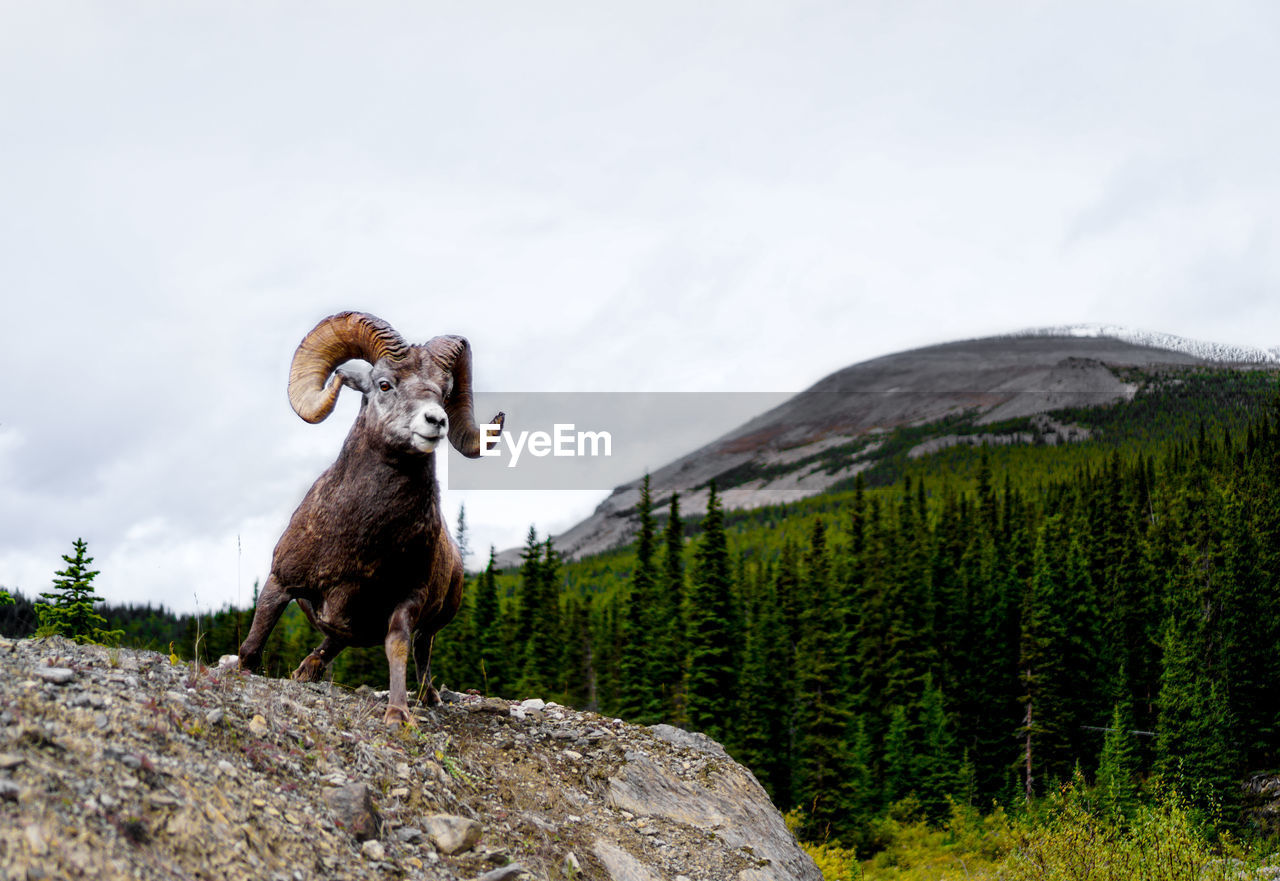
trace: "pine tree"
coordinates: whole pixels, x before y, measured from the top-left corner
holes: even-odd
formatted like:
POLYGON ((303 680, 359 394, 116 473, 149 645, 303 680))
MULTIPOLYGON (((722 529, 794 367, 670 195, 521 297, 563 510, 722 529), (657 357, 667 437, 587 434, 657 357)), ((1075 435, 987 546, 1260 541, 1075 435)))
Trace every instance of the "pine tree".
POLYGON ((722 742, 730 727, 736 689, 735 637, 732 581, 722 507, 713 481, 710 487, 706 514, 702 523, 703 531, 696 550, 694 570, 686 605, 686 640, 688 648, 686 686, 688 725, 722 742))
POLYGON ((950 805, 948 797, 957 792, 959 776, 954 734, 946 712, 943 693, 933 683, 932 677, 927 674, 921 703, 919 725, 922 741, 915 763, 915 776, 918 796, 927 819, 936 822, 945 819, 950 805))
POLYGON ((912 791, 914 756, 911 741, 910 723, 907 708, 897 704, 889 709, 888 725, 884 740, 882 754, 883 804, 890 805, 906 797, 912 791))
POLYGON ((1137 793, 1138 760, 1136 740, 1132 730, 1132 718, 1126 702, 1115 704, 1102 749, 1096 781, 1102 803, 1112 817, 1127 816, 1136 801, 1137 793))
POLYGON ((654 649, 651 676, 660 693, 663 716, 678 724, 683 723, 684 707, 682 660, 684 656, 684 605, 685 585, 684 562, 684 532, 680 514, 678 493, 673 492, 670 502, 668 519, 663 534, 664 554, 661 581, 654 603, 655 615, 654 649))
POLYGON ((523 664, 517 690, 526 695, 552 697, 558 696, 559 672, 563 637, 561 623, 559 588, 560 574, 558 554, 554 550, 552 539, 548 537, 541 545, 535 545, 533 549, 534 557, 528 564, 527 605, 522 604, 521 614, 529 617, 529 634, 524 646, 523 664))
POLYGON ((849 715, 839 685, 845 639, 842 611, 838 606, 823 522, 820 518, 814 521, 801 589, 800 633, 795 664, 796 707, 794 720, 797 729, 793 783, 796 798, 806 811, 805 828, 813 835, 847 835, 850 800, 848 743, 849 715))
POLYGON ((657 575, 655 559, 655 534, 651 506, 650 479, 647 473, 642 481, 638 506, 639 528, 636 544, 636 562, 633 570, 629 594, 623 602, 622 641, 620 648, 618 695, 618 714, 637 724, 654 724, 661 720, 661 705, 659 685, 652 676, 655 672, 659 623, 654 616, 657 575))
POLYGON ((784 677, 787 667, 785 660, 786 647, 772 566, 761 570, 753 565, 744 585, 744 644, 738 717, 737 746, 735 757, 751 768, 776 803, 790 796, 790 771, 787 761, 787 718, 779 709, 779 699, 791 686, 784 677))
POLYGON ((471 556, 470 537, 470 532, 466 521, 465 504, 461 504, 459 508, 456 530, 455 541, 460 553, 461 560, 465 570, 467 559, 471 556))
POLYGON ((473 683, 473 687, 482 687, 486 694, 501 694, 511 683, 509 659, 505 657, 501 627, 500 604, 497 590, 496 567, 496 549, 491 545, 488 565, 477 580, 472 608, 472 632, 474 640, 471 650, 475 656, 479 681, 473 683))
POLYGON ((74 554, 61 556, 68 568, 56 572, 52 591, 39 594, 45 602, 36 604, 40 625, 37 636, 60 635, 80 643, 117 643, 123 635, 123 631, 102 629, 107 620, 97 613, 94 604, 100 601, 91 582, 100 572, 88 569, 94 558, 87 556, 87 543, 78 537, 73 543, 74 554))

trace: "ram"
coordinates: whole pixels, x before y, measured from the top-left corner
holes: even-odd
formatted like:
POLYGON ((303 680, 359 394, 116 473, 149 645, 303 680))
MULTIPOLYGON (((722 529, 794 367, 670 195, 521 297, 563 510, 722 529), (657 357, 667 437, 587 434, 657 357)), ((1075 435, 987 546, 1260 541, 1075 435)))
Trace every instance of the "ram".
MULTIPOLYGON (((385 724, 416 724, 407 704, 406 667, 412 647, 421 692, 429 705, 440 701, 429 672, 433 636, 454 617, 461 600, 464 574, 461 557, 442 519, 433 453, 444 436, 462 455, 473 458, 481 453, 481 434, 473 414, 470 344, 460 336, 438 336, 421 345, 408 345, 389 324, 367 313, 345 312, 324 319, 302 340, 293 357, 287 394, 296 413, 307 422, 319 423, 332 412, 342 385, 362 393, 362 404, 336 461, 313 484, 292 517, 274 551, 270 574, 259 595, 251 628, 239 651, 241 668, 254 671, 260 666, 264 643, 290 601, 295 601, 324 638, 291 675, 296 679, 314 682, 344 647, 384 645, 390 669, 390 688, 385 724)), ((500 412, 491 422, 500 426, 505 418, 500 412)))

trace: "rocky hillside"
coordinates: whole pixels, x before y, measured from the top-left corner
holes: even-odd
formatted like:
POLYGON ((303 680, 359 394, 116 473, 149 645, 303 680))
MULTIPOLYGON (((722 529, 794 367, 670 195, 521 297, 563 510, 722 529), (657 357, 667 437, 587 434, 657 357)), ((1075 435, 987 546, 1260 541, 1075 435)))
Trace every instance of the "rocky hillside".
POLYGON ((444 707, 415 709, 419 727, 387 730, 381 724, 385 694, 239 674, 233 662, 218 670, 173 663, 163 654, 77 645, 59 639, 0 641, 0 877, 30 879, 348 879, 612 879, 616 881, 820 881, 821 874, 798 846, 755 778, 708 738, 666 726, 647 728, 530 699, 522 702, 448 693, 444 707))
MULTIPOLYGON (((708 481, 716 478, 726 509, 790 502, 818 493, 872 465, 882 440, 895 428, 940 423, 935 436, 923 439, 915 454, 929 453, 956 441, 943 420, 966 415, 980 426, 1072 407, 1101 405, 1131 397, 1138 388, 1121 378, 1124 367, 1154 369, 1228 363, 1275 369, 1276 353, 1198 343, 1166 335, 1140 334, 1113 328, 1061 328, 937 345, 881 357, 839 370, 775 408, 755 418, 708 445, 651 473, 654 505, 660 508, 675 490, 681 493, 684 512, 700 512, 705 506, 708 481)), ((636 480, 616 488, 589 518, 556 537, 556 547, 570 559, 596 553, 628 541, 635 532, 634 514, 641 474, 636 480)), ((1082 436, 1048 418, 1038 416, 1040 437, 1051 443, 1082 436)), ((519 565, 519 548, 499 554, 499 566, 519 565)), ((992 442, 1008 442, 1018 438, 990 437, 992 442)))

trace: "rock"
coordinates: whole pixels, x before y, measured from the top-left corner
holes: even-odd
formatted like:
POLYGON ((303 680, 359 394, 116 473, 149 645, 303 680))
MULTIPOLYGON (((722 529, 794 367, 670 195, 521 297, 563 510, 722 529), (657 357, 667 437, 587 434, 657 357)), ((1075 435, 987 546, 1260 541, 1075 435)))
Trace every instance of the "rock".
POLYGON ((363 841, 378 838, 381 828, 381 819, 372 798, 372 794, 369 787, 362 783, 352 783, 344 786, 326 790, 322 796, 338 822, 359 841, 363 841))
POLYGON ((48 846, 44 832, 39 824, 33 823, 25 826, 24 833, 30 852, 35 856, 43 856, 48 853, 48 846))
POLYGON ((617 775, 609 779, 608 799, 616 808, 641 816, 658 817, 707 831, 712 831, 733 849, 748 848, 750 853, 769 863, 754 877, 764 881, 822 881, 822 874, 810 857, 801 850, 765 791, 747 769, 729 760, 710 766, 697 783, 688 781, 637 752, 629 752, 617 775))
POLYGON ((663 881, 660 877, 647 868, 634 856, 620 847, 602 839, 597 839, 593 845, 593 853, 604 865, 611 881, 663 881))
POLYGON ((385 729, 374 691, 362 696, 342 687, 212 671, 169 661, 167 654, 69 643, 16 639, 0 661, 0 878, 115 878, 126 865, 134 881, 167 881, 175 877, 259 878, 272 881, 338 876, 353 881, 501 878, 775 881, 780 877, 816 880, 757 784, 712 741, 676 729, 650 728, 550 704, 525 711, 516 702, 470 694, 435 708, 417 731, 385 729), (55 666, 75 671, 71 683, 57 687, 34 673, 55 666), (430 837, 423 809, 449 816, 430 837), (379 818, 380 809, 396 822, 390 830, 379 818))
POLYGON ((399 841, 407 843, 415 843, 423 839, 424 833, 419 828, 409 826, 399 828, 395 832, 395 836, 399 841))
POLYGON ((219 657, 216 667, 219 671, 224 671, 237 669, 239 665, 239 656, 234 654, 227 654, 219 657))
POLYGON ((51 683, 59 685, 64 685, 69 683, 74 679, 76 674, 72 669, 63 667, 41 667, 36 669, 35 674, 38 678, 51 683))
POLYGON ((539 711, 545 709, 547 705, 544 700, 537 698, 530 698, 521 702, 519 706, 521 710, 528 711, 539 711))
POLYGON ((691 749, 711 756, 722 757, 727 755, 724 749, 720 744, 701 732, 692 732, 666 724, 651 725, 649 730, 663 740, 676 746, 691 749))
POLYGON ((504 716, 509 716, 511 711, 507 702, 500 699, 490 698, 486 698, 475 704, 471 704, 466 708, 473 713, 483 713, 504 716))
POLYGON ((439 852, 446 855, 452 855, 469 849, 477 843, 481 834, 481 827, 479 823, 467 818, 451 815, 433 815, 425 818, 423 822, 428 838, 439 852))
POLYGON ((475 881, 511 881, 527 871, 521 864, 517 862, 491 870, 478 877, 475 881))

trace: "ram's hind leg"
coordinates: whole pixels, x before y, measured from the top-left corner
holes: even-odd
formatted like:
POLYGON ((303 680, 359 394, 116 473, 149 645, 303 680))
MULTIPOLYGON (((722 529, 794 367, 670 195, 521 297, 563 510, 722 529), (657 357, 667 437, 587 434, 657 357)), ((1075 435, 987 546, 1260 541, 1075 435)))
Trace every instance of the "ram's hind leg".
POLYGON ((431 657, 435 632, 425 628, 419 630, 415 636, 414 643, 414 654, 415 666, 417 671, 419 699, 428 706, 434 706, 441 703, 440 695, 432 682, 431 665, 431 657))
POLYGON ((454 618, 461 603, 464 576, 460 563, 452 570, 448 590, 441 608, 433 615, 424 617, 419 621, 414 643, 414 658, 418 676, 419 698, 430 707, 441 703, 440 694, 434 685, 431 670, 431 657, 435 635, 454 618))
POLYGON ((243 670, 255 671, 260 667, 263 648, 266 640, 292 598, 273 575, 269 578, 259 594, 249 634, 239 648, 240 666, 243 670))
POLYGON ((325 638, 320 645, 316 648, 302 661, 297 669, 291 674, 291 678, 298 681, 309 682, 319 681, 323 676, 325 670, 339 652, 345 648, 348 643, 336 639, 330 636, 325 638))

